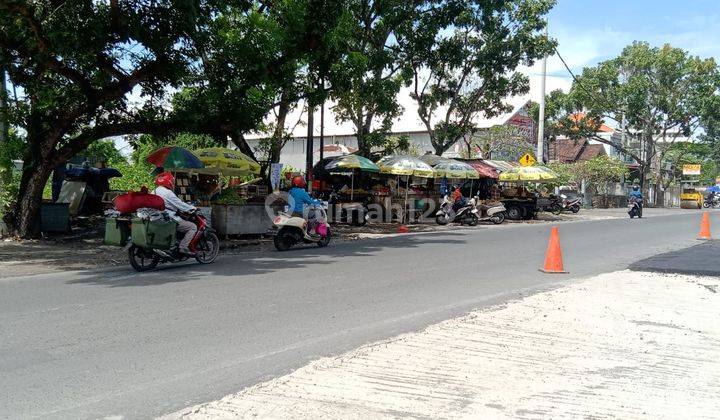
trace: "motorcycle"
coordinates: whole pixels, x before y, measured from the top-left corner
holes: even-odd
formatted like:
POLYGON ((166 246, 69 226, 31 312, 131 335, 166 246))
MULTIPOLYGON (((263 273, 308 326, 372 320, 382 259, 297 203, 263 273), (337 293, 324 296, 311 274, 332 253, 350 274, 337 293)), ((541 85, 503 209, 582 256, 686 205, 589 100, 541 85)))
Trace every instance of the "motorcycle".
POLYGON ((209 264, 214 262, 218 255, 220 247, 219 239, 216 233, 208 224, 205 216, 196 211, 185 215, 186 219, 196 224, 197 228, 197 232, 189 244, 189 249, 195 255, 188 255, 179 252, 179 238, 176 238, 172 246, 169 250, 141 247, 136 245, 130 241, 128 248, 129 262, 134 269, 139 272, 148 271, 156 268, 159 263, 173 263, 186 261, 193 256, 199 264, 209 264))
POLYGON ((565 195, 561 194, 563 211, 570 211, 573 213, 577 213, 580 211, 582 203, 582 197, 569 198, 565 195))
POLYGON ((436 214, 436 223, 440 225, 446 225, 453 222, 462 224, 467 224, 470 226, 476 226, 479 220, 478 211, 476 207, 474 199, 469 201, 455 212, 453 208, 453 203, 447 195, 446 195, 441 203, 440 208, 436 214))
POLYGON ((537 197, 537 210, 540 211, 550 212, 555 215, 560 215, 563 210, 563 202, 561 198, 552 194, 547 197, 537 197))
POLYGON ((501 203, 485 204, 480 203, 479 197, 477 196, 471 200, 471 204, 475 206, 478 211, 478 215, 479 221, 490 221, 495 224, 501 224, 505 221, 506 217, 506 210, 505 206, 501 203))
POLYGON ((706 208, 719 208, 720 206, 720 198, 717 194, 713 193, 711 193, 704 197, 703 207, 706 208))
POLYGON ((274 224, 277 229, 274 239, 274 246, 279 251, 287 251, 293 246, 300 243, 316 244, 320 247, 325 247, 329 245, 331 238, 331 229, 327 219, 327 213, 326 208, 327 204, 310 206, 310 211, 313 211, 315 220, 314 233, 308 232, 308 221, 303 217, 297 217, 293 216, 287 212, 281 212, 274 218, 274 224))
POLYGON ((642 218, 641 200, 631 198, 631 199, 628 200, 628 213, 631 219, 636 218, 634 217, 642 218))

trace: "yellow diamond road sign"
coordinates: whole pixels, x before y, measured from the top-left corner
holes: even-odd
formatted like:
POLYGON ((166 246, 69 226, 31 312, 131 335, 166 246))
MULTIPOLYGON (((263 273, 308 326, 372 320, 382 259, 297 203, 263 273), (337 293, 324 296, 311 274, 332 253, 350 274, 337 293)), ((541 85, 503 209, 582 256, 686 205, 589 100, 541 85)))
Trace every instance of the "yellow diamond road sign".
POLYGON ((519 160, 520 165, 525 166, 530 166, 535 165, 536 161, 535 157, 531 154, 529 153, 524 154, 519 160))

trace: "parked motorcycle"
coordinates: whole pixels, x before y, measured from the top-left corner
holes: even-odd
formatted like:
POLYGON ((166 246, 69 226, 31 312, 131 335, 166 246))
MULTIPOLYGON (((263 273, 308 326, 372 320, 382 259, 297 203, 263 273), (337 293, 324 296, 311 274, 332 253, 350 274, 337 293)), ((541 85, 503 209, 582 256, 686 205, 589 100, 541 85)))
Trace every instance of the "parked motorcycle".
POLYGON ((505 221, 506 217, 506 210, 505 206, 501 203, 485 204, 480 203, 479 197, 475 196, 471 201, 471 202, 475 207, 478 211, 477 216, 478 214, 479 221, 489 221, 495 224, 501 224, 505 221))
POLYGON ((474 227, 479 222, 478 211, 476 207, 474 199, 469 201, 455 212, 453 209, 453 203, 447 195, 446 195, 441 203, 440 208, 436 214, 436 223, 440 225, 446 225, 450 223, 454 223, 467 224, 474 227))
POLYGON ((563 200, 559 197, 552 194, 548 197, 537 197, 537 210, 540 211, 550 212, 556 215, 560 215, 563 210, 563 200))
POLYGON ((315 244, 322 248, 329 245, 331 238, 331 229, 327 219, 326 204, 309 207, 309 211, 314 213, 312 216, 315 225, 312 232, 307 231, 309 221, 302 217, 295 217, 285 212, 281 212, 274 218, 274 224, 277 229, 274 239, 275 248, 279 251, 287 251, 293 246, 300 243, 315 244))
MULTIPOLYGON (((151 270, 157 267, 158 263, 173 263, 185 261, 192 257, 194 257, 198 263, 205 264, 213 263, 216 259, 218 255, 220 247, 219 239, 214 231, 209 225, 204 215, 196 211, 185 215, 186 219, 196 224, 197 228, 197 232, 189 244, 189 250, 195 254, 192 256, 179 252, 179 240, 177 232, 173 232, 176 236, 170 249, 161 249, 151 246, 140 246, 131 241, 128 248, 129 261, 132 267, 137 271, 141 272, 151 270)), ((171 223, 171 228, 175 229, 175 223, 171 223)))
POLYGON ((631 219, 636 218, 634 217, 642 218, 642 209, 641 207, 642 201, 638 199, 634 199, 632 198, 628 200, 628 213, 631 219))
POLYGON ((570 198, 563 194, 561 194, 563 211, 570 211, 573 213, 577 213, 580 211, 582 203, 582 197, 570 198))
POLYGON ((706 208, 720 208, 720 197, 719 195, 714 193, 711 193, 704 197, 703 207, 706 208))

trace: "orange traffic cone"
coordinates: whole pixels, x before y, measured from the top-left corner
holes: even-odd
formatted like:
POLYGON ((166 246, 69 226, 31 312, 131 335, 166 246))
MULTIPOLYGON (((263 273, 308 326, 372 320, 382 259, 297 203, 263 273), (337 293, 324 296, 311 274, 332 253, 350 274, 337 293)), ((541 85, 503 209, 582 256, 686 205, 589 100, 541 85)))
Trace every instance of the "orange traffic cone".
POLYGON ((712 239, 710 227, 710 220, 708 212, 704 212, 703 215, 700 232, 698 236, 699 241, 700 240, 710 240, 712 239))
POLYGON ((540 271, 545 273, 554 274, 558 274, 569 273, 564 270, 558 227, 552 227, 544 266, 540 271))
POLYGON ((409 228, 405 225, 400 225, 397 230, 398 233, 407 233, 409 232, 409 228))

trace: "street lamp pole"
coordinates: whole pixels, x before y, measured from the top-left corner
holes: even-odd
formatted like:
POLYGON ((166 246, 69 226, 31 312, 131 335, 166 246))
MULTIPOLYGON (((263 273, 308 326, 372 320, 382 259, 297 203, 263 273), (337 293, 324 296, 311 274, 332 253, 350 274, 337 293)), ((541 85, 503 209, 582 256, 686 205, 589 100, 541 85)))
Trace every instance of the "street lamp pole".
MULTIPOLYGON (((545 108, 546 84, 547 60, 547 55, 542 58, 541 73, 541 95, 539 105, 538 130, 537 157, 537 161, 544 164, 544 142, 545 108)), ((546 39, 548 36, 547 21, 546 23, 545 33, 546 39)))

